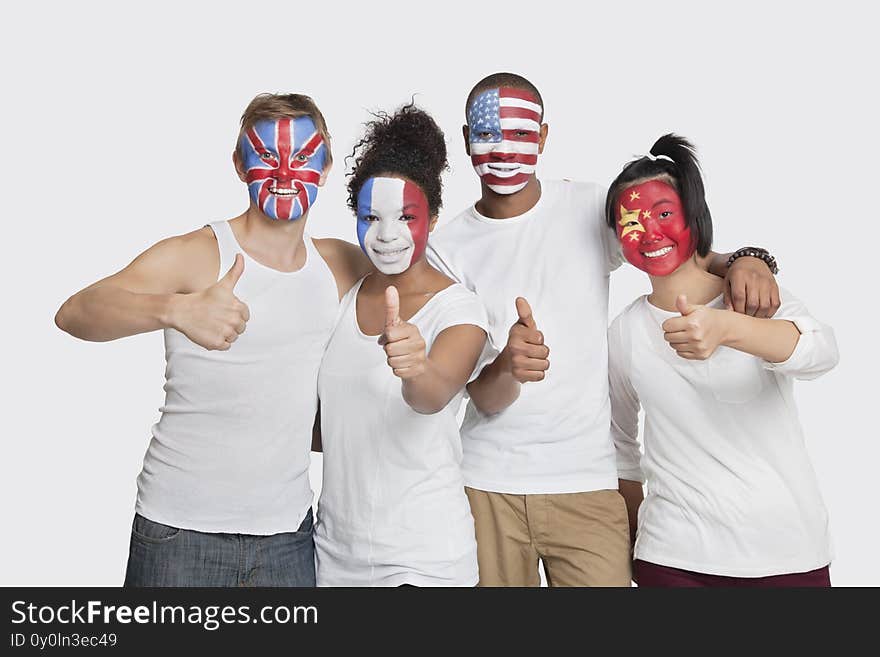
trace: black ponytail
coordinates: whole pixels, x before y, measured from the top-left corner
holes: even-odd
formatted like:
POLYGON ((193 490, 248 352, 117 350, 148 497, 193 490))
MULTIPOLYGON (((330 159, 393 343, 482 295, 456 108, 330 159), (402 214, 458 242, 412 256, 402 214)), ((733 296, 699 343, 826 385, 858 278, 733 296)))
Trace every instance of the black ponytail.
POLYGON ((637 182, 653 179, 666 179, 674 186, 682 200, 686 223, 692 234, 693 245, 700 256, 706 256, 712 248, 713 230, 711 215, 705 200, 705 192, 700 168, 694 146, 683 137, 670 133, 659 138, 650 149, 650 153, 654 158, 646 156, 630 162, 624 168, 611 185, 606 198, 606 220, 609 226, 616 229, 616 207, 620 193, 637 182))

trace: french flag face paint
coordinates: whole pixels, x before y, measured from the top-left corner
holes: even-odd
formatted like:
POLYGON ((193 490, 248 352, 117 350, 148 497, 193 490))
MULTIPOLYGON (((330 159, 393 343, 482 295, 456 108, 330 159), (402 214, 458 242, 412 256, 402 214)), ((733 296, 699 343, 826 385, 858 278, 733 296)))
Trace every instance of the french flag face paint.
POLYGON ((380 272, 390 275, 402 273, 421 258, 425 250, 429 231, 430 213, 428 202, 420 187, 409 180, 384 177, 372 177, 364 182, 357 196, 357 232, 361 248, 380 272))
POLYGON ((294 119, 288 118, 259 121, 241 137, 240 150, 250 197, 260 210, 272 219, 287 221, 301 218, 315 201, 326 158, 326 146, 312 119, 308 115, 294 119))
POLYGON ((653 276, 664 276, 672 273, 693 255, 695 249, 686 220, 680 196, 672 186, 660 180, 650 180, 641 184, 629 187, 620 193, 617 212, 617 232, 625 258, 636 267, 653 276))
POLYGON ((483 92, 475 98, 468 110, 469 145, 472 163, 476 172, 491 190, 500 194, 512 194, 522 189, 535 171, 538 156, 542 108, 533 95, 525 90, 508 87, 501 87, 483 92))

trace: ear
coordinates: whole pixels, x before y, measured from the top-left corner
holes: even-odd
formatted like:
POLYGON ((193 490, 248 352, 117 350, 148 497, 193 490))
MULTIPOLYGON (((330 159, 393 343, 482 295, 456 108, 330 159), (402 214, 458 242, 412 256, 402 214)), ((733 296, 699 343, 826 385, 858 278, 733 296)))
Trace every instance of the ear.
POLYGON ((318 182, 318 186, 322 186, 324 185, 329 174, 332 168, 332 161, 326 161, 320 177, 318 182))
POLYGON ((438 221, 438 215, 435 215, 430 218, 428 227, 428 231, 431 232, 433 231, 438 221))
POLYGON ((469 128, 466 124, 462 126, 462 131, 465 147, 465 151, 468 156, 470 156, 469 128))
POLYGON ((246 182, 246 173, 237 148, 233 151, 232 158, 234 167, 239 178, 242 182, 246 182))
POLYGON ((549 128, 548 124, 544 123, 540 126, 539 150, 539 154, 542 154, 544 149, 545 144, 548 134, 549 128))

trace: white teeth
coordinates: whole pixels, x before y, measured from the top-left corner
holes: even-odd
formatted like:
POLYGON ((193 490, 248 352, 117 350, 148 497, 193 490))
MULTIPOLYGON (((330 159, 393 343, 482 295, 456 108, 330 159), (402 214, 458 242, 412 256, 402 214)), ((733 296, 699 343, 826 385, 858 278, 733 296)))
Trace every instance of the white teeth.
POLYGON ((281 196, 290 196, 298 194, 299 190, 297 189, 291 189, 272 187, 269 191, 273 194, 281 196))
POLYGON ((656 251, 650 252, 646 252, 643 254, 647 257, 652 258, 659 257, 665 255, 671 251, 673 247, 671 246, 666 246, 656 251))
POLYGON ((374 247, 373 250, 376 253, 382 256, 392 256, 401 254, 410 247, 406 246, 395 250, 379 250, 374 247))
POLYGON ((489 169, 503 171, 511 171, 519 168, 519 165, 514 164, 510 165, 488 164, 487 166, 489 169))

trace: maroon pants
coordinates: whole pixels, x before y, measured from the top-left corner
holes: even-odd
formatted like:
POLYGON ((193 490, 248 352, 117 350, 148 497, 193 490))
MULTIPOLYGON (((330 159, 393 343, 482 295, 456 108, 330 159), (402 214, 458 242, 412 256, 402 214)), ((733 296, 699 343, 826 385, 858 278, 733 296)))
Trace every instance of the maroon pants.
POLYGON ((829 570, 828 566, 807 572, 786 574, 763 577, 740 578, 699 573, 656 564, 636 559, 634 563, 634 578, 639 587, 747 587, 760 588, 783 587, 831 587, 829 570))

